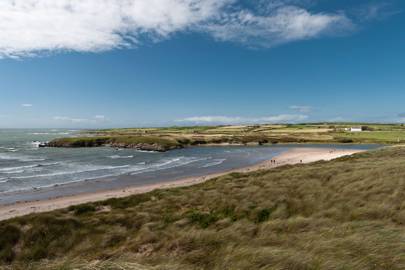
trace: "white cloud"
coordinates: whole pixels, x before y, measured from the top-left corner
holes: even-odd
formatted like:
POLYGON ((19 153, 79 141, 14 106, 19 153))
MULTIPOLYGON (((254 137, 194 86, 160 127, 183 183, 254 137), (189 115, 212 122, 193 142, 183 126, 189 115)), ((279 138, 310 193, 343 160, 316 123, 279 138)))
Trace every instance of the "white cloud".
POLYGON ((326 121, 329 122, 347 122, 348 120, 346 118, 339 116, 332 118, 326 121))
POLYGON ((106 119, 107 118, 103 115, 98 115, 94 116, 94 118, 101 121, 105 121, 106 119))
POLYGON ((282 114, 281 115, 267 116, 254 118, 244 117, 214 116, 199 116, 184 118, 175 121, 180 122, 186 122, 198 124, 243 124, 266 123, 291 123, 303 121, 309 117, 307 115, 295 114, 282 114))
POLYGON ((402 13, 402 10, 400 9, 395 8, 395 4, 392 2, 388 1, 384 2, 383 1, 379 2, 376 2, 366 3, 356 10, 354 16, 358 17, 359 21, 364 21, 381 20, 394 15, 402 13))
POLYGON ((97 115, 92 118, 77 118, 65 116, 54 116, 52 119, 56 121, 67 122, 74 124, 95 124, 107 121, 108 119, 103 115, 97 115))
POLYGON ((32 107, 33 105, 34 104, 25 103, 20 105, 23 107, 32 107))
POLYGON ((309 106, 293 105, 289 107, 292 110, 299 111, 297 112, 304 113, 309 113, 311 112, 313 108, 310 106, 309 106))
POLYGON ((185 122, 204 123, 214 123, 233 124, 243 122, 244 119, 240 117, 217 116, 197 116, 195 117, 189 117, 177 120, 176 121, 181 122, 185 122))
POLYGON ((302 8, 294 6, 282 6, 263 15, 259 15, 247 10, 242 10, 236 13, 226 14, 223 20, 219 23, 214 23, 203 27, 216 38, 220 40, 237 42, 251 46, 269 47, 293 41, 315 38, 325 35, 340 34, 352 29, 354 25, 344 14, 331 14, 321 13, 313 14, 302 8))
POLYGON ((282 115, 270 116, 268 117, 264 117, 260 119, 256 122, 263 122, 261 121, 272 123, 282 123, 291 122, 291 123, 303 121, 307 119, 308 117, 307 115, 297 114, 280 114, 282 115))
POLYGON ((60 121, 64 121, 74 123, 86 123, 90 121, 90 119, 79 118, 75 118, 64 116, 55 116, 54 115, 53 120, 60 121))
POLYGON ((0 5, 0 55, 11 57, 27 56, 44 51, 53 51, 66 50, 84 52, 95 52, 137 44, 141 35, 148 34, 157 38, 164 38, 177 31, 184 30, 188 27, 212 17, 217 14, 224 4, 231 0, 96 0, 1 0, 0 5))
MULTIPOLYGON (((218 40, 238 42, 249 45, 270 47, 274 45, 296 40, 313 38, 350 27, 352 23, 344 14, 324 13, 314 13, 295 6, 287 6, 291 1, 277 1, 279 5, 268 3, 266 8, 258 8, 261 12, 249 10, 238 3, 242 0, 57 0, 1 0, 0 5, 0 57, 20 57, 31 56, 46 52, 64 51, 95 52, 139 45, 145 36, 154 41, 167 38, 174 33, 184 31, 204 32, 214 36, 218 40)), ((259 7, 263 4, 255 3, 259 7)))

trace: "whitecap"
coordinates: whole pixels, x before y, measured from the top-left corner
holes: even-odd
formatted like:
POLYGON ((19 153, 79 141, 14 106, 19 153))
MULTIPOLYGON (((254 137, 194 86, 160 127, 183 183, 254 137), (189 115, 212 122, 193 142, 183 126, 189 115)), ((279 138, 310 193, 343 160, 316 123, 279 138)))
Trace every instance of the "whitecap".
POLYGON ((4 178, 0 178, 0 183, 5 183, 9 180, 8 179, 7 177, 2 177, 4 178))
POLYGON ((206 164, 200 167, 201 168, 206 168, 219 165, 223 163, 223 162, 227 160, 225 159, 217 159, 213 160, 213 161, 206 164))
POLYGON ((81 170, 71 171, 63 171, 52 173, 36 175, 24 176, 12 177, 12 179, 28 179, 42 177, 48 177, 66 175, 78 174, 82 173, 98 171, 106 170, 110 170, 126 168, 130 167, 130 165, 123 165, 121 166, 111 166, 99 167, 99 166, 91 168, 81 170))
POLYGON ((25 157, 21 157, 23 158, 19 158, 18 160, 24 162, 35 162, 44 161, 47 159, 43 158, 35 158, 25 157))
POLYGON ((26 171, 24 170, 17 170, 13 171, 7 171, 1 172, 4 174, 16 174, 23 173, 26 171))
POLYGON ((32 133, 29 134, 33 135, 48 135, 51 133, 45 132, 36 132, 32 133))
POLYGON ((45 161, 46 159, 41 157, 35 158, 37 157, 24 156, 16 155, 12 154, 0 153, 0 159, 7 160, 17 160, 23 162, 30 162, 41 161, 45 161))
POLYGON ((108 156, 109 158, 114 159, 127 159, 135 157, 133 155, 125 156, 115 155, 111 155, 113 156, 108 156))
POLYGON ((134 150, 135 152, 144 153, 161 153, 159 151, 145 150, 134 150))
POLYGON ((147 166, 143 169, 131 173, 131 175, 135 175, 144 172, 156 171, 160 170, 173 168, 183 166, 192 163, 205 160, 208 158, 203 158, 187 157, 189 158, 183 157, 176 157, 178 158, 174 158, 166 160, 165 161, 147 166))
POLYGON ((33 168, 37 166, 39 164, 36 164, 32 165, 22 166, 10 167, 0 168, 0 172, 4 172, 17 170, 22 169, 29 168, 33 168))
MULTIPOLYGON (((58 182, 47 185, 43 185, 35 187, 29 186, 30 187, 20 188, 16 188, 8 190, 7 189, 7 193, 12 192, 20 191, 33 190, 37 190, 66 185, 83 182, 91 180, 99 179, 103 178, 112 177, 120 175, 120 174, 116 173, 118 174, 107 174, 93 177, 89 177, 76 180, 71 180, 58 182)), ((0 183, 10 182, 8 181, 11 179, 7 178, 9 180, 3 181, 0 177, 0 183)), ((1 191, 0 194, 2 193, 1 191)))
POLYGON ((57 165, 60 163, 58 162, 53 162, 51 163, 35 164, 31 165, 19 166, 14 167, 10 167, 0 168, 0 173, 2 172, 6 173, 12 171, 10 172, 18 171, 22 169, 24 170, 29 169, 41 167, 52 166, 57 165))

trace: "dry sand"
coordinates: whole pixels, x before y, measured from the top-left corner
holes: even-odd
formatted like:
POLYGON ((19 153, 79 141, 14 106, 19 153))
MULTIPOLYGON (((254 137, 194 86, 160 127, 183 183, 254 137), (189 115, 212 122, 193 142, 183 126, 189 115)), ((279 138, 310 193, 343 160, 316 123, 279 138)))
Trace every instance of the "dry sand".
POLYGON ((29 202, 22 202, 4 206, 0 206, 0 220, 3 220, 32 213, 51 211, 57 209, 65 208, 72 205, 103 200, 111 198, 116 198, 123 197, 135 194, 144 193, 157 189, 172 188, 197 184, 222 175, 232 172, 246 172, 277 167, 288 164, 308 163, 323 160, 329 160, 348 155, 351 155, 355 153, 362 152, 362 150, 347 150, 328 148, 294 148, 279 155, 274 158, 275 163, 269 160, 253 166, 200 177, 194 177, 163 183, 130 188, 103 191, 49 199, 29 202))

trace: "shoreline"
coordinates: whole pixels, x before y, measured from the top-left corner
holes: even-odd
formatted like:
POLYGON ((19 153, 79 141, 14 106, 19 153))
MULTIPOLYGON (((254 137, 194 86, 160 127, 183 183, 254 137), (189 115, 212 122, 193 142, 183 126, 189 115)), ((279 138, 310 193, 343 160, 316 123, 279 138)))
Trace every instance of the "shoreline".
POLYGON ((0 206, 0 221, 33 213, 47 212, 53 210, 65 208, 74 205, 104 200, 112 198, 119 198, 148 192, 157 189, 162 189, 182 187, 198 184, 220 176, 235 172, 245 173, 258 170, 271 169, 285 165, 289 165, 309 163, 324 160, 330 160, 357 153, 366 151, 367 150, 349 149, 319 148, 293 148, 274 157, 275 163, 273 163, 269 160, 250 166, 211 174, 203 176, 192 177, 188 177, 167 182, 134 187, 121 188, 102 191, 98 191, 73 195, 58 197, 42 200, 23 202, 19 202, 7 205, 0 206))

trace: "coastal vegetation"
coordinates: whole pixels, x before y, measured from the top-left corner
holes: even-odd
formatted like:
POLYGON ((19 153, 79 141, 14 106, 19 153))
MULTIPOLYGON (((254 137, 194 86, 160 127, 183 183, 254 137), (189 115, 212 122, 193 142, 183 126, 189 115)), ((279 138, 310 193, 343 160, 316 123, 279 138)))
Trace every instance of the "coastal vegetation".
POLYGON ((295 270, 324 269, 344 270, 349 269, 405 269, 405 168, 405 147, 394 146, 337 159, 329 162, 322 161, 310 164, 287 165, 273 169, 244 173, 232 173, 194 186, 156 190, 148 193, 75 206, 47 213, 33 214, 0 222, 0 261, 3 269, 208 269, 291 269, 295 270))
POLYGON ((314 124, 266 125, 212 126, 178 127, 156 128, 138 128, 116 129, 94 130, 85 131, 77 137, 56 139, 48 144, 48 146, 55 147, 83 147, 106 146, 133 148, 144 150, 164 151, 191 146, 200 145, 214 145, 231 144, 246 145, 253 144, 257 145, 283 143, 367 143, 392 144, 405 143, 405 128, 403 125, 385 124, 344 123, 312 123, 314 124), (351 132, 350 127, 361 127, 362 132, 351 132))
POLYGON ((182 148, 183 146, 179 141, 169 138, 163 138, 155 136, 138 136, 130 135, 132 136, 125 135, 123 136, 109 136, 81 137, 63 138, 54 140, 48 143, 47 146, 52 147, 90 147, 107 146, 123 148, 132 148, 141 150, 152 151, 161 151, 161 152, 179 148, 182 148))

